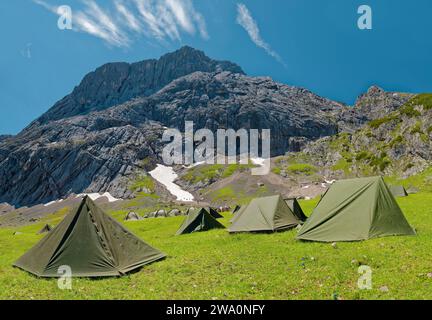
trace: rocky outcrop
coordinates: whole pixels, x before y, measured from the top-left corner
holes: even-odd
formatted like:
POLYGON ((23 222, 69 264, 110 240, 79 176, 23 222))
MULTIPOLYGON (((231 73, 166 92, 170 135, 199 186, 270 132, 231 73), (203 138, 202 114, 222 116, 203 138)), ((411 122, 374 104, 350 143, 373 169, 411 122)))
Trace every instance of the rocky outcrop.
POLYGON ((389 92, 385 91, 381 88, 376 86, 371 86, 365 94, 361 95, 357 100, 355 104, 354 109, 357 113, 361 113, 366 117, 368 121, 376 119, 382 118, 394 111, 398 110, 402 106, 415 96, 414 94, 403 93, 395 92, 389 92))
POLYGON ((416 95, 411 94, 394 92, 388 92, 376 86, 371 86, 365 94, 359 96, 354 106, 349 108, 343 108, 339 110, 329 110, 333 115, 338 125, 339 132, 344 132, 353 133, 360 128, 366 123, 375 119, 381 118, 395 111, 416 95))
POLYGON ((336 136, 326 137, 310 143, 305 147, 302 153, 312 163, 324 170, 330 169, 334 172, 339 171, 341 175, 358 176, 377 174, 397 176, 404 179, 422 172, 432 166, 432 95, 426 94, 416 96, 410 95, 411 99, 407 101, 405 95, 400 99, 394 94, 389 98, 389 94, 374 88, 368 94, 361 97, 358 101, 367 101, 371 96, 377 98, 375 101, 378 105, 383 99, 390 99, 380 107, 370 107, 364 105, 371 113, 375 113, 375 119, 360 129, 353 133, 340 134, 336 136))

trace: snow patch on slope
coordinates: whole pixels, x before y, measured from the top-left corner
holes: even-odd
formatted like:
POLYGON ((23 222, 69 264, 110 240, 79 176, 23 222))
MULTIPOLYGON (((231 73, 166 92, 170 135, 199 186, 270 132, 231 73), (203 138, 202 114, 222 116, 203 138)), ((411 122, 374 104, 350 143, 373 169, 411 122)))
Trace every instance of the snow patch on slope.
POLYGON ((269 159, 261 158, 250 158, 251 162, 256 165, 263 167, 265 165, 265 161, 269 159))
POLYGON ((60 203, 64 200, 62 199, 58 200, 52 201, 46 204, 43 205, 46 207, 47 207, 57 203, 60 203))
POLYGON ((88 194, 85 193, 77 195, 76 198, 83 197, 87 195, 90 199, 94 201, 102 197, 106 197, 110 203, 113 202, 115 202, 121 200, 114 197, 108 192, 107 192, 103 194, 96 193, 92 193, 88 194))
POLYGON ((190 202, 194 201, 194 196, 188 192, 180 188, 181 187, 177 185, 173 182, 177 179, 178 175, 174 172, 173 168, 158 164, 156 168, 149 173, 153 178, 166 187, 169 192, 176 197, 178 201, 190 202))

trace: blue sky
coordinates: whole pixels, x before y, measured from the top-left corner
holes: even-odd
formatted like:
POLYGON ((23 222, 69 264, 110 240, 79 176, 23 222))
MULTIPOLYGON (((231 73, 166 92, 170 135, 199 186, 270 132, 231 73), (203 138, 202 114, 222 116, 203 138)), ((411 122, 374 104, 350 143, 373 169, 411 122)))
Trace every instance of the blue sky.
POLYGON ((305 87, 320 95, 350 104, 371 85, 376 84, 389 91, 432 92, 432 18, 432 2, 428 0, 265 0, 158 0, 10 0, 0 2, 0 33, 1 39, 0 70, 0 134, 16 134, 74 88, 85 74, 107 62, 120 61, 132 62, 156 57, 185 45, 189 45, 205 51, 212 58, 230 60, 237 63, 251 76, 265 75, 287 84, 305 87), (58 15, 54 11, 58 5, 70 5, 73 15, 73 30, 60 30, 57 26, 58 15), (373 11, 373 30, 359 30, 357 26, 358 6, 368 4, 373 11))

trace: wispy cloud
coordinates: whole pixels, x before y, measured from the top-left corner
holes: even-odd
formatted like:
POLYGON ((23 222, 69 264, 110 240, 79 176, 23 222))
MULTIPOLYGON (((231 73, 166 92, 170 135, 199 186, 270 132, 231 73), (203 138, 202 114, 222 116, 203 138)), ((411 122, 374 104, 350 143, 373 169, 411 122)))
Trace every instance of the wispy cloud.
POLYGON ((263 49, 272 57, 285 66, 286 66, 284 62, 278 53, 274 51, 271 47, 261 36, 259 28, 257 22, 255 21, 246 5, 239 3, 237 6, 237 23, 243 27, 246 31, 253 42, 259 47, 263 49))
MULTIPOLYGON (((194 35, 198 32, 202 38, 208 39, 207 27, 203 15, 196 10, 191 0, 131 0, 127 1, 121 0, 100 1, 92 0, 82 0, 82 5, 78 8, 72 7, 73 14, 72 19, 74 31, 83 32, 104 40, 107 44, 118 47, 128 47, 136 37, 142 36, 163 41, 169 40, 174 41, 180 41, 182 33, 194 35)), ((45 0, 34 0, 32 1, 55 14, 59 15, 57 6, 51 4, 45 0)))

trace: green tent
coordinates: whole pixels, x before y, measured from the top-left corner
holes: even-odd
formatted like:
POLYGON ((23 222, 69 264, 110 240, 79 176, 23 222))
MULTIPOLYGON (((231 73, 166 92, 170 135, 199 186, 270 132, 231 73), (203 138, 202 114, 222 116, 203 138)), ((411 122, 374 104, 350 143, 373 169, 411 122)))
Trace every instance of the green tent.
POLYGON ((284 200, 291 210, 299 220, 303 222, 307 220, 307 218, 302 209, 297 199, 295 198, 289 198, 284 200))
POLYGON ((244 232, 274 232, 289 229, 295 227, 302 222, 298 219, 280 195, 261 198, 257 198, 251 201, 249 205, 240 210, 234 218, 231 226, 229 230, 230 233, 244 232))
POLYGON ((236 205, 232 212, 232 214, 236 214, 241 208, 241 206, 240 205, 236 205))
POLYGON ((37 244, 19 259, 13 265, 40 277, 59 277, 58 270, 60 266, 68 266, 72 269, 72 277, 96 277, 119 276, 165 257, 165 255, 147 244, 131 233, 115 220, 106 214, 89 198, 85 197, 76 211, 66 216, 64 220, 37 244))
POLYGON ((213 208, 211 207, 206 208, 206 210, 216 219, 222 218, 224 217, 213 208))
POLYGON ((217 229, 226 228, 222 224, 217 221, 208 211, 203 208, 202 209, 198 209, 190 212, 182 224, 180 228, 175 235, 189 234, 194 232, 205 231, 213 229, 217 229))
POLYGON ((415 235, 415 233, 405 218, 390 190, 381 177, 371 177, 365 178, 353 179, 338 181, 332 185, 318 204, 309 218, 300 230, 297 239, 305 240, 326 242, 343 241, 356 241, 369 239, 379 237, 397 235, 415 235))
POLYGON ((233 216, 230 220, 231 223, 233 223, 237 218, 241 216, 242 212, 246 209, 247 206, 244 205, 240 207, 239 210, 237 210, 234 214, 233 212, 233 216))
POLYGON ((396 197, 404 197, 408 196, 408 194, 405 188, 401 185, 393 185, 395 186, 390 186, 391 193, 396 197))
POLYGON ((420 192, 420 191, 417 187, 411 186, 406 190, 409 196, 411 194, 416 194, 420 192))
POLYGON ((48 224, 47 224, 36 234, 41 235, 39 234, 49 233, 52 229, 52 227, 48 224))

